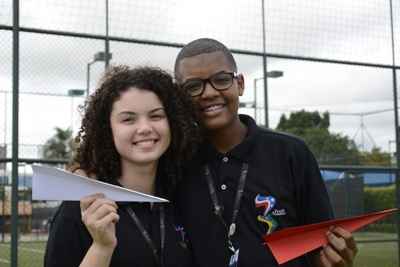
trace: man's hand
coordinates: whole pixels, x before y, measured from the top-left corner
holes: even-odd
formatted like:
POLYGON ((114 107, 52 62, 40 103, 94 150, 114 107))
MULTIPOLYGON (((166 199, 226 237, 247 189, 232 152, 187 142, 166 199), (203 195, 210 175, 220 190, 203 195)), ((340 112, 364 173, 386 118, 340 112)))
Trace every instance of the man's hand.
POLYGON ((327 234, 328 244, 321 249, 319 253, 315 254, 314 259, 317 267, 353 267, 353 262, 358 250, 354 239, 351 233, 347 231, 340 227, 331 227, 327 234))

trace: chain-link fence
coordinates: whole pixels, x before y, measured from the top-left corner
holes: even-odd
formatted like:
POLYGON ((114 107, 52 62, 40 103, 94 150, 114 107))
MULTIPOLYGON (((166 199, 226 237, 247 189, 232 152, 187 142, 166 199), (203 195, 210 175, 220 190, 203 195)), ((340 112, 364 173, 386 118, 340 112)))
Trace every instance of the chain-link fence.
MULTIPOLYGON (((57 203, 31 201, 31 172, 29 164, 49 158, 46 148, 48 142, 58 138, 56 134, 69 132, 72 138, 80 127, 79 105, 83 104, 86 93, 93 91, 107 64, 148 65, 160 66, 172 73, 175 57, 183 43, 201 37, 217 38, 233 50, 240 72, 245 75, 246 89, 241 101, 241 112, 253 116, 259 124, 298 134, 308 143, 322 167, 323 173, 337 217, 354 215, 397 206, 398 127, 397 100, 400 60, 400 1, 369 0, 365 1, 299 1, 293 0, 275 1, 176 1, 129 1, 125 0, 67 1, 31 0, 20 1, 0 0, 0 108, 0 266, 8 266, 18 261, 18 266, 42 266, 49 219, 57 203), (296 130, 294 115, 309 119, 317 113, 325 127, 296 130), (12 181, 18 181, 18 217, 18 228, 12 227, 12 181), (14 110, 17 89, 18 93, 18 121, 14 110), (20 240, 11 242, 13 230, 19 233, 20 240), (111 59, 107 62, 98 53, 109 53, 111 59), (18 155, 13 155, 13 146, 18 145, 18 155), (17 175, 12 175, 13 167, 18 169, 17 175), (18 241, 18 250, 11 252, 18 241), (15 135, 16 121, 19 134, 15 135)), ((399 266, 398 251, 397 218, 393 216, 356 234, 360 249, 356 266, 399 266)))

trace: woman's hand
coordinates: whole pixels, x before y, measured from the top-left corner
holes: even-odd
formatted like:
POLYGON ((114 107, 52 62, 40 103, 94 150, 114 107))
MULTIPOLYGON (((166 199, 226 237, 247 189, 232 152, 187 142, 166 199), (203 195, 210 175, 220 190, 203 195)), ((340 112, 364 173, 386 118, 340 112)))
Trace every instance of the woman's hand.
POLYGON ((89 232, 93 240, 93 245, 96 249, 103 250, 114 250, 117 244, 117 240, 115 232, 115 226, 119 219, 119 215, 117 213, 117 206, 115 202, 111 200, 105 198, 104 194, 94 194, 81 199, 80 203, 82 218, 82 220, 89 232))

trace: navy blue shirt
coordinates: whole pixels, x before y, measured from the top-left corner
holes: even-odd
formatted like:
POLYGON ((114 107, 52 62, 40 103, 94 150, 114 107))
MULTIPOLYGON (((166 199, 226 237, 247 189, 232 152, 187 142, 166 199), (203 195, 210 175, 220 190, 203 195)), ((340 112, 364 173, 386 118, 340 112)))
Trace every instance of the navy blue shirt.
MULTIPOLYGON (((219 202, 223 207, 223 215, 225 222, 229 225, 232 217, 234 201, 240 174, 243 163, 248 163, 249 168, 237 221, 237 229, 232 239, 235 247, 239 248, 239 267, 262 266, 278 266, 270 251, 263 243, 263 236, 283 228, 317 222, 333 218, 333 214, 328 195, 316 161, 303 141, 295 137, 258 127, 253 119, 248 116, 240 115, 240 119, 247 126, 247 135, 243 141, 226 154, 220 154, 211 144, 205 144, 198 156, 192 163, 187 165, 185 173, 185 178, 178 190, 177 199, 177 205, 183 217, 183 222, 192 246, 195 260, 201 267, 228 266, 230 255, 227 244, 227 229, 214 212, 213 206, 203 168, 206 164, 210 167, 219 202)), ((301 257, 280 266, 293 266, 300 267, 310 266, 306 257, 301 257)))
MULTIPOLYGON (((155 205, 152 209, 148 203, 117 203, 120 219, 116 225, 116 234, 118 242, 113 254, 110 266, 121 267, 157 266, 154 256, 152 252, 135 223, 125 209, 126 205, 130 205, 149 234, 155 245, 160 249, 160 230, 159 209, 155 205)), ((89 248, 92 243, 92 239, 84 224, 82 222, 79 202, 63 202, 59 208, 52 222, 46 250, 44 267, 70 267, 79 266, 89 248)), ((192 266, 191 254, 183 240, 183 234, 177 224, 173 209, 169 204, 155 204, 158 205, 165 205, 165 250, 164 255, 165 263, 164 267, 174 267, 172 266, 185 267, 192 266)))

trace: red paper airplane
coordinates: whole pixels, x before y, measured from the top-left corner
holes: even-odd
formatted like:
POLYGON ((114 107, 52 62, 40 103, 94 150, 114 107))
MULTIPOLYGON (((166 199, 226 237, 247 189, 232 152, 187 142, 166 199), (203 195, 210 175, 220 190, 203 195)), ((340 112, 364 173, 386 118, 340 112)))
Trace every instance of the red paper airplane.
POLYGON ((339 226, 350 232, 355 231, 363 227, 387 216, 397 211, 399 209, 390 209, 386 210, 348 218, 330 220, 324 222, 295 227, 291 227, 275 232, 264 237, 265 243, 269 247, 278 263, 282 264, 324 245, 327 244, 326 232, 329 230, 330 226, 339 226))

